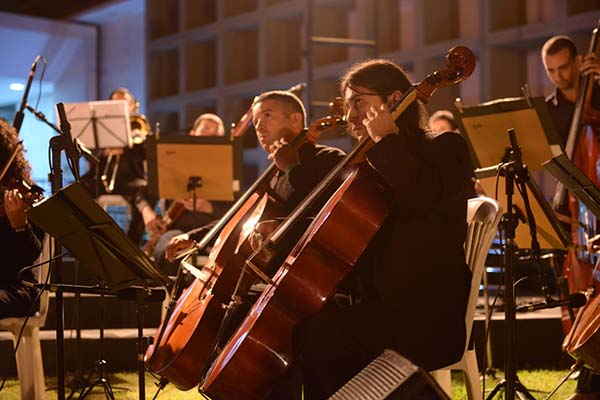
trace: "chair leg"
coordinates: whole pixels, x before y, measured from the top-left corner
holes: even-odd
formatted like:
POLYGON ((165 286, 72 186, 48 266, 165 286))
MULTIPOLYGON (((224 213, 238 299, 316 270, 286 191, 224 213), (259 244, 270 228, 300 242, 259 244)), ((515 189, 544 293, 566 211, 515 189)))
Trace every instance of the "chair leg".
POLYGON ((464 355, 465 367, 464 371, 465 375, 467 392, 469 400, 482 400, 483 398, 478 367, 475 349, 471 350, 467 350, 464 355))
POLYGON ((439 385, 450 398, 452 396, 451 377, 451 369, 441 369, 432 372, 431 374, 436 381, 439 385))
POLYGON ((31 345, 30 345, 32 352, 31 356, 33 371, 33 381, 36 400, 45 400, 46 398, 43 363, 41 348, 41 344, 39 336, 39 327, 32 327, 31 332, 31 345))
MULTIPOLYGON (((32 355, 31 346, 30 327, 26 327, 21 338, 21 342, 18 346, 16 354, 16 362, 21 394, 21 400, 35 400, 35 395, 31 360, 32 355)), ((18 331, 13 332, 13 340, 14 346, 17 346, 18 331)))

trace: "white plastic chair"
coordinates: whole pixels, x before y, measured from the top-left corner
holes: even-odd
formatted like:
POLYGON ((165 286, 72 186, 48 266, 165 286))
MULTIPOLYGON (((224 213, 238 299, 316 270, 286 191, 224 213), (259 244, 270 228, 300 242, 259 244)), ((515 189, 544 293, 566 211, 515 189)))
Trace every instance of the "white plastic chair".
POLYGON ((464 352, 460 361, 441 369, 432 372, 433 376, 446 393, 451 397, 451 370, 462 370, 465 374, 468 398, 472 400, 479 400, 483 398, 481 390, 480 380, 475 349, 469 347, 470 339, 479 292, 479 288, 485 264, 486 257, 496 233, 502 214, 501 206, 493 199, 486 197, 478 197, 468 201, 467 221, 468 225, 467 238, 465 242, 465 249, 466 261, 472 273, 471 288, 465 316, 466 332, 467 339, 464 352))
MULTIPOLYGON (((22 400, 45 400, 46 398, 43 367, 39 329, 44 326, 47 314, 49 303, 49 291, 44 291, 40 296, 40 304, 38 312, 29 318, 21 339, 16 355, 16 362, 22 400)), ((17 346, 17 339, 21 329, 25 321, 26 317, 10 317, 8 318, 0 319, 0 330, 8 331, 12 333, 14 346, 17 346)), ((36 262, 47 261, 49 258, 52 240, 46 235, 44 242, 42 253, 36 262)), ((46 263, 37 269, 38 282, 44 282, 49 271, 49 265, 46 263)))

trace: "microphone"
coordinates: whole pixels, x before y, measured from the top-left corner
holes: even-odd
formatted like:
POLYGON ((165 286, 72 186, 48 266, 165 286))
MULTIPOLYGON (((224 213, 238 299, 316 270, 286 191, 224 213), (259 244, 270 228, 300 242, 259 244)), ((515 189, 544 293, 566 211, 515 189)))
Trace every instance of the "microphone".
POLYGON ((509 138, 511 145, 512 152, 513 156, 515 173, 516 173, 517 179, 520 179, 519 182, 526 182, 528 175, 523 173, 527 171, 526 170, 522 158, 522 152, 520 147, 517 142, 516 134, 515 130, 512 128, 508 130, 509 138))
POLYGON ((73 174, 76 181, 80 180, 79 168, 78 163, 80 154, 78 149, 76 146, 71 134, 71 126, 66 116, 65 108, 63 103, 56 103, 56 108, 59 116, 61 136, 63 136, 64 146, 67 158, 70 162, 73 174))
POLYGON ((568 296, 568 298, 560 300, 553 300, 532 304, 517 307, 516 312, 527 312, 545 309, 558 307, 563 306, 567 306, 571 308, 578 308, 584 306, 587 302, 586 296, 582 293, 573 293, 568 296))
POLYGON ((13 121, 13 126, 19 133, 24 117, 24 111, 26 107, 28 95, 32 84, 38 62, 39 62, 41 56, 39 54, 34 60, 30 70, 21 103, 19 109, 15 114, 13 121))

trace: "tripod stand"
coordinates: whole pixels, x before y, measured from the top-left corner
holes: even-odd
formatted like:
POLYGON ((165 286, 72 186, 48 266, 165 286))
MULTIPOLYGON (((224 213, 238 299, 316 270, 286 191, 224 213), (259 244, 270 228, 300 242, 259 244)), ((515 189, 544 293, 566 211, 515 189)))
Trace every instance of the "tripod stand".
MULTIPOLYGON (((521 192, 524 198, 528 198, 524 183, 528 180, 528 174, 522 162, 520 149, 517 144, 514 130, 510 128, 509 133, 512 149, 508 154, 509 161, 501 165, 502 170, 505 176, 505 193, 507 197, 507 211, 503 216, 499 226, 505 235, 504 255, 503 259, 505 276, 505 378, 498 383, 488 396, 486 400, 491 400, 500 390, 504 388, 506 400, 514 400, 516 392, 522 395, 518 398, 536 400, 519 380, 516 373, 516 363, 514 357, 516 339, 515 335, 516 319, 516 311, 514 295, 514 265, 517 247, 515 241, 518 217, 513 207, 513 200, 515 181, 521 185, 521 192)), ((530 218, 529 223, 535 224, 530 218)), ((529 205, 527 199, 525 205, 529 205)))
POLYGON ((87 383, 81 390, 79 397, 79 399, 85 398, 96 386, 101 386, 104 390, 105 396, 109 399, 115 399, 112 387, 111 386, 106 374, 106 367, 107 363, 104 356, 104 302, 105 298, 104 294, 100 294, 100 308, 99 331, 99 357, 95 362, 94 367, 86 379, 87 383), (97 377, 92 384, 91 379, 95 372, 97 377))

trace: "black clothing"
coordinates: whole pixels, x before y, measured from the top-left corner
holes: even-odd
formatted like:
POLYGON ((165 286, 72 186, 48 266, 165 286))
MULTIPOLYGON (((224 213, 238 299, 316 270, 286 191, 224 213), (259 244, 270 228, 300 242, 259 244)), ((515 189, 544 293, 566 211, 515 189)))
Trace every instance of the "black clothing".
POLYGON ((464 320, 470 286, 471 274, 466 264, 463 247, 466 236, 467 193, 472 184, 471 178, 472 168, 467 147, 461 135, 449 132, 433 138, 416 133, 388 135, 367 152, 367 161, 388 185, 394 199, 391 212, 348 278, 345 287, 352 287, 352 281, 357 281, 359 303, 339 306, 329 302, 325 309, 302 322, 294 329, 293 345, 298 358, 288 374, 275 387, 269 399, 295 399, 297 382, 303 381, 306 399, 323 399, 328 397, 387 348, 396 350, 416 364, 432 371, 458 361, 462 355, 466 340, 464 320), (298 380, 297 373, 303 374, 298 380))
MULTIPOLYGON (((0 269, 0 318, 26 316, 29 311, 35 312, 35 309, 30 310, 31 303, 37 297, 37 290, 24 285, 18 280, 18 273, 21 269, 30 265, 38 258, 41 252, 44 232, 38 228, 28 225, 24 231, 18 232, 13 230, 7 218, 0 217, 0 251, 3 255, 2 267, 0 269)), ((30 269, 21 274, 22 279, 32 282, 36 281, 30 269)))
POLYGON ((288 175, 281 171, 278 172, 276 177, 271 183, 271 192, 289 214, 313 189, 326 175, 343 157, 343 152, 338 149, 321 145, 314 145, 310 143, 304 143, 298 150, 299 165, 293 168, 288 175))
MULTIPOLYGON (((575 108, 575 104, 565 99, 561 91, 555 87, 553 93, 546 97, 546 103, 560 138, 562 146, 565 147, 568 137, 575 108)), ((577 384, 576 393, 600 393, 600 375, 593 374, 587 367, 582 367, 577 384)), ((592 92, 591 105, 595 110, 600 110, 600 88, 597 81, 593 80, 594 84, 592 92)), ((569 215, 570 211, 567 204, 562 204, 558 211, 563 214, 569 215)), ((565 230, 571 230, 571 226, 566 223, 565 230)))
MULTIPOLYGON (((143 143, 141 144, 134 144, 132 148, 124 148, 123 153, 120 157, 112 193, 122 195, 129 204, 131 209, 131 220, 128 228, 127 235, 135 244, 140 245, 143 236, 145 227, 141 211, 147 206, 154 208, 157 199, 151 197, 147 190, 147 184, 144 165, 145 159, 145 148, 143 143)), ((101 174, 105 171, 105 167, 108 160, 107 156, 99 155, 100 161, 98 168, 100 175, 97 174, 95 166, 92 166, 81 179, 82 183, 94 197, 106 194, 106 190, 99 180, 101 174)), ((110 181, 111 167, 107 172, 108 178, 110 181)))
MULTIPOLYGON (((546 103, 558 134, 564 147, 567 141, 571 123, 575 107, 575 104, 565 99, 561 91, 556 87, 552 94, 546 97, 546 103)), ((597 83, 594 83, 591 100, 591 104, 594 109, 600 110, 600 88, 597 83)))

